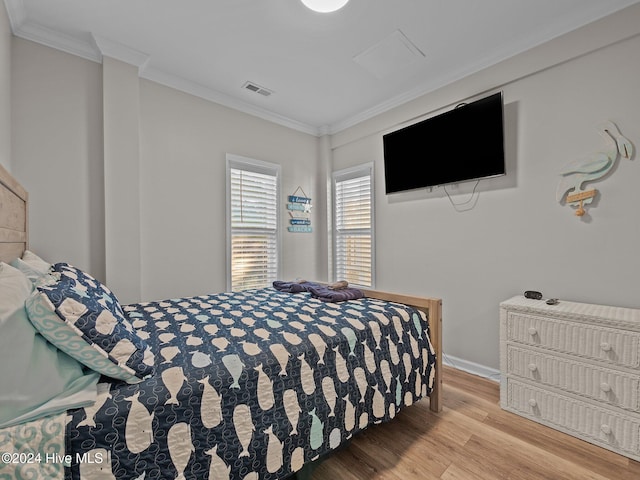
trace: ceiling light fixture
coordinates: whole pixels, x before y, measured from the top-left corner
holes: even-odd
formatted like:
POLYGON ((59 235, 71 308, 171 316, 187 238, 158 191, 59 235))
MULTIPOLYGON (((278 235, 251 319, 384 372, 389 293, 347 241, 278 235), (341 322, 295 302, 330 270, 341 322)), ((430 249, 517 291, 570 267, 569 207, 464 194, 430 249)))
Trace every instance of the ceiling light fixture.
POLYGON ((314 11, 322 13, 326 13, 333 12, 338 10, 348 3, 349 0, 301 0, 304 5, 310 9, 314 11))

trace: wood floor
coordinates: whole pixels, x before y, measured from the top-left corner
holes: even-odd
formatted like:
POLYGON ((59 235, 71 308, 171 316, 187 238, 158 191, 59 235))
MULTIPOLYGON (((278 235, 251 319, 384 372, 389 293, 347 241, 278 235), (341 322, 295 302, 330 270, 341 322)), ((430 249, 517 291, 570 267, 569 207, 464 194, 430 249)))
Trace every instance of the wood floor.
POLYGON ((443 377, 444 409, 439 415, 429 412, 427 399, 405 409, 391 422, 372 427, 357 435, 347 447, 334 453, 316 466, 311 476, 312 480, 367 480, 371 479, 398 480, 491 480, 498 479, 521 480, 640 480, 640 463, 530 421, 499 409, 499 384, 445 366, 443 377))

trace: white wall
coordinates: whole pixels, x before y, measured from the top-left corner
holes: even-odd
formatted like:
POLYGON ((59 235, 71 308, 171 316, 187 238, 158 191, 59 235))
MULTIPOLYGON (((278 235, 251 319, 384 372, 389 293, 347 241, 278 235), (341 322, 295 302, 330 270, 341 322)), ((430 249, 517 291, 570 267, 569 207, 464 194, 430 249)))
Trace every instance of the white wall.
POLYGON ((106 282, 112 290, 119 293, 119 301, 126 303, 133 303, 141 299, 140 185, 140 135, 139 131, 140 93, 137 67, 103 55, 103 113, 105 216, 105 258, 106 282))
POLYGON ((97 278, 104 281, 104 203, 102 137, 102 86, 100 65, 65 53, 14 37, 12 48, 12 173, 24 186, 30 194, 30 248, 51 262, 68 261, 89 272, 97 278))
MULTIPOLYGON (((499 365, 498 303, 529 288, 539 290, 548 297, 598 303, 640 307, 638 284, 640 232, 637 207, 640 203, 640 164, 636 153, 632 161, 621 160, 615 172, 607 179, 594 185, 602 197, 583 219, 576 218, 570 208, 556 203, 555 193, 560 165, 606 146, 594 127, 608 118, 640 149, 639 35, 640 8, 633 8, 421 98, 333 137, 333 167, 337 169, 374 160, 376 172, 376 206, 377 288, 443 298, 445 354, 496 369, 499 365), (386 196, 384 190, 382 135, 419 115, 439 113, 484 91, 504 90, 508 177, 480 182, 478 202, 472 210, 458 214, 441 189, 386 196)), ((453 201, 466 202, 473 184, 461 184, 453 201)))
POLYGON ((6 9, 3 4, 0 8, 0 164, 11 172, 11 69, 11 49, 12 35, 6 9))
MULTIPOLYGON (((313 200, 312 226, 321 230, 324 217, 325 192, 317 188, 315 171, 318 153, 316 138, 148 81, 142 80, 141 85, 141 223, 143 298, 154 299, 207 293, 226 290, 226 223, 225 190, 226 152, 282 165, 281 200, 284 208, 286 197, 300 185, 313 200)), ((318 260, 317 235, 282 232, 282 246, 281 277, 287 279, 299 277, 317 278, 318 272, 322 273, 326 256, 318 260)), ((284 231, 288 223, 287 211, 281 208, 281 225, 284 231)))
MULTIPOLYGON (((498 367, 498 302, 531 287, 560 298, 640 307, 637 295, 640 229, 636 208, 639 198, 640 165, 637 159, 621 162, 613 176, 595 185, 602 197, 583 222, 554 200, 559 165, 604 146, 593 126, 606 118, 613 119, 638 148, 640 144, 640 104, 637 86, 640 75, 640 10, 638 5, 328 138, 312 137, 144 80, 140 81, 140 205, 131 206, 140 209, 141 298, 147 300, 225 290, 225 153, 233 153, 283 165, 283 199, 300 185, 314 200, 312 235, 283 233, 282 277, 326 278, 326 174, 330 171, 374 160, 376 171, 377 288, 408 293, 443 297, 445 353, 490 367, 498 367), (457 102, 501 88, 506 100, 508 177, 481 183, 478 204, 469 212, 457 213, 440 191, 385 197, 381 135, 416 117, 452 108, 457 102)), ((14 37, 11 48, 12 144, 12 171, 31 193, 31 246, 50 260, 70 260, 103 280, 105 256, 102 97, 102 66, 14 37)))
MULTIPOLYGON (((282 233, 281 278, 326 278, 326 241, 318 240, 325 231, 326 192, 316 173, 319 139, 145 80, 127 78, 106 96, 118 95, 134 85, 139 91, 139 108, 128 111, 129 120, 139 125, 139 179, 125 188, 139 187, 139 205, 131 205, 129 212, 119 208, 120 223, 105 222, 105 198, 117 199, 127 193, 121 190, 130 176, 127 165, 110 164, 106 187, 103 149, 114 142, 105 142, 103 120, 103 66, 96 63, 17 38, 13 42, 13 172, 30 193, 31 247, 49 261, 69 261, 105 281, 105 238, 118 238, 124 228, 139 228, 140 248, 140 292, 132 299, 127 291, 120 294, 126 301, 148 300, 224 291, 226 286, 225 154, 232 153, 282 165, 282 203, 300 185, 313 200, 312 221, 315 234, 282 233)), ((287 213, 283 208, 281 225, 284 231, 288 223, 287 213)), ((121 269, 128 271, 132 266, 122 261, 121 269)))

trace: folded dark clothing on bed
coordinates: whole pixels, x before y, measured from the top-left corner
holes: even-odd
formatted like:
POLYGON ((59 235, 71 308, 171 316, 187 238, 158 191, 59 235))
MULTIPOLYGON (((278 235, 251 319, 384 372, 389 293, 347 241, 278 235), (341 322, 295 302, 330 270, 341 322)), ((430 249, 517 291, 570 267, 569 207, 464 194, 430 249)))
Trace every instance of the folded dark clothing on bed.
POLYGON ((361 290, 349 287, 336 290, 331 289, 326 286, 312 286, 308 288, 308 290, 314 298, 327 302, 338 302, 363 298, 364 294, 361 290))
POLYGON ((295 293, 308 292, 310 287, 321 287, 321 285, 317 283, 311 282, 298 282, 274 281, 273 286, 276 290, 289 293, 295 293))

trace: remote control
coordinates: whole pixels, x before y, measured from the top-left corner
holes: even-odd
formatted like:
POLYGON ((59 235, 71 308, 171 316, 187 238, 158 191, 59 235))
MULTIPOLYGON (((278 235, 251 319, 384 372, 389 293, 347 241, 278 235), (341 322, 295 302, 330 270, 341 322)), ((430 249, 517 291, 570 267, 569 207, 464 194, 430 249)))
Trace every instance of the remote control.
POLYGON ((524 292, 524 295, 526 298, 538 300, 542 299, 542 293, 537 291, 534 291, 528 290, 524 292))

